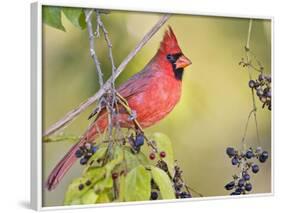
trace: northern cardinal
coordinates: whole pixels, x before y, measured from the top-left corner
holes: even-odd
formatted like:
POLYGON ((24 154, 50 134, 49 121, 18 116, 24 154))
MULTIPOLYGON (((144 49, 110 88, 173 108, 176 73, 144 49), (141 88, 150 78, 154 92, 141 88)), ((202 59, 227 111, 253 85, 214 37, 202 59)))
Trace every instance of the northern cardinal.
MULTIPOLYGON (((185 67, 191 64, 191 62, 182 52, 179 46, 175 34, 170 26, 166 31, 157 53, 144 68, 143 70, 133 76, 120 86, 117 90, 120 95, 126 99, 131 109, 136 112, 136 118, 142 128, 149 127, 164 118, 173 109, 180 99, 183 73, 185 67)), ((79 148, 81 146, 87 142, 92 142, 98 135, 98 133, 103 132, 106 128, 108 124, 108 116, 105 109, 103 114, 102 112, 90 126, 81 138, 79 142, 72 147, 69 151, 57 165, 50 174, 46 183, 46 187, 50 190, 54 189, 69 169, 77 159, 75 153, 79 148)), ((132 121, 130 120, 127 112, 121 108, 116 118, 122 128, 127 128, 132 126, 132 121)))

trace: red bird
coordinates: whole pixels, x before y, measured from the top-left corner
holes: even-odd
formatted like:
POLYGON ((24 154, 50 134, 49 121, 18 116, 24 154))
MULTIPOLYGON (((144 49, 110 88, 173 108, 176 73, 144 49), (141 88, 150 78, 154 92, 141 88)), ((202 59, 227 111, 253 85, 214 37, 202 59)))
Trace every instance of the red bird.
MULTIPOLYGON (((191 64, 191 62, 182 52, 179 46, 175 35, 170 26, 164 36, 159 49, 155 55, 141 72, 137 73, 122 85, 117 90, 127 101, 131 109, 136 112, 137 120, 141 127, 145 128, 155 124, 171 112, 180 99, 183 73, 185 67, 191 64)), ((79 142, 73 146, 70 150, 51 172, 46 183, 48 190, 54 189, 69 169, 77 159, 75 153, 79 147, 88 142, 92 142, 97 137, 99 132, 103 132, 106 128, 108 124, 108 120, 107 113, 105 112, 100 114, 87 130, 79 142)), ((128 115, 125 110, 121 108, 117 117, 120 127, 127 128, 132 126, 132 121, 128 119, 128 115)))

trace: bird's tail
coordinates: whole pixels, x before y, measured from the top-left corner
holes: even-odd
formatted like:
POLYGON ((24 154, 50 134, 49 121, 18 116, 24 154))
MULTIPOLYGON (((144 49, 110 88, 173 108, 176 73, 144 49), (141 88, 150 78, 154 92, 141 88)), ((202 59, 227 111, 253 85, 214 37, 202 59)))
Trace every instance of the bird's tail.
POLYGON ((52 171, 49 176, 46 182, 46 187, 48 190, 52 190, 56 188, 56 187, 67 172, 74 163, 76 162, 77 158, 75 154, 78 149, 86 142, 89 141, 88 138, 92 138, 90 139, 92 140, 96 137, 97 133, 95 126, 90 132, 91 132, 91 136, 88 135, 89 131, 86 132, 84 136, 80 139, 80 141, 73 146, 72 147, 68 152, 60 161, 52 171))

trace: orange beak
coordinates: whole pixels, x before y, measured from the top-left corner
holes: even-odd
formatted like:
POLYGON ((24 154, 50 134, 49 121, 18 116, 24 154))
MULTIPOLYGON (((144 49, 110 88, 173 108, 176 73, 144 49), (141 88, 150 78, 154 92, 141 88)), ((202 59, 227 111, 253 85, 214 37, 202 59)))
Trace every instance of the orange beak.
POLYGON ((184 68, 192 64, 192 62, 185 56, 183 55, 179 57, 175 64, 176 64, 176 69, 180 68, 184 68))

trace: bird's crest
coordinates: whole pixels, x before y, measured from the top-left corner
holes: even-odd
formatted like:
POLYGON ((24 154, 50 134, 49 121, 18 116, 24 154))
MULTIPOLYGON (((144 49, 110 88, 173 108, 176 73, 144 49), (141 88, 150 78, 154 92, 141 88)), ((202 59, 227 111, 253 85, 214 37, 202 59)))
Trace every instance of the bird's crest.
POLYGON ((177 53, 181 52, 181 50, 179 46, 175 35, 171 27, 169 26, 167 30, 166 30, 162 41, 160 45, 159 51, 164 54, 168 54, 168 53, 172 54, 173 53, 177 53))

